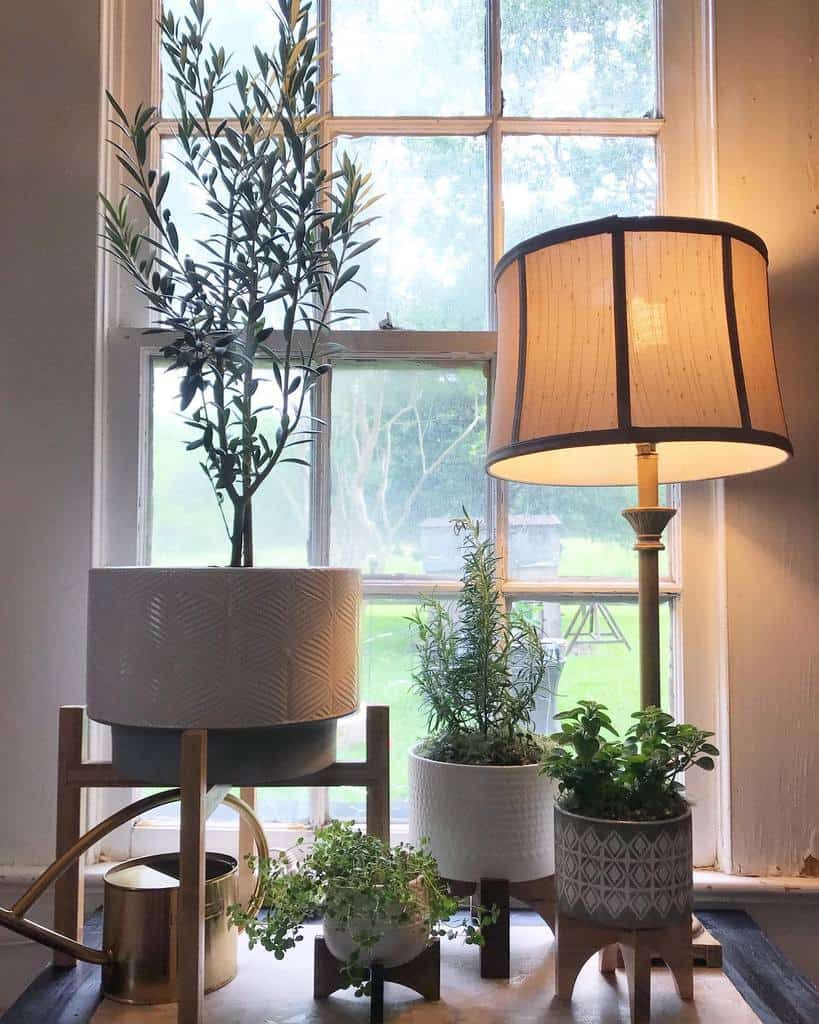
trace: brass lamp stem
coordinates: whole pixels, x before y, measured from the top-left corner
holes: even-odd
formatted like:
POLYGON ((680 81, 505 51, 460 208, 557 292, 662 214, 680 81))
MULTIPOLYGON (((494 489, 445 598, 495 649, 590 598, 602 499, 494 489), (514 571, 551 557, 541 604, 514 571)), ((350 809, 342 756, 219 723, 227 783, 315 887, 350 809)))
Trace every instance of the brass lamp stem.
POLYGON ((641 707, 659 706, 661 701, 660 688, 659 574, 658 555, 664 548, 661 538, 664 528, 675 514, 676 509, 659 506, 658 471, 658 459, 655 444, 637 444, 638 491, 638 507, 626 509, 622 513, 632 526, 637 536, 635 549, 638 553, 640 654, 641 707))

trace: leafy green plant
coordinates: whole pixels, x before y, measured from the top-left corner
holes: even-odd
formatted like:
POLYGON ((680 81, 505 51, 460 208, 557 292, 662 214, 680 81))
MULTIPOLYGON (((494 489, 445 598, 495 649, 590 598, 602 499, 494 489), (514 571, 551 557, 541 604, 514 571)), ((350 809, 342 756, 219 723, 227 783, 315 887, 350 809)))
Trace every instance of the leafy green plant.
POLYGON ((172 174, 149 166, 160 113, 152 106, 138 106, 130 117, 109 93, 116 138, 110 140, 126 176, 123 196, 118 200, 102 196, 105 249, 134 280, 156 318, 158 332, 167 333, 161 349, 175 371, 183 371, 179 397, 193 438, 186 448, 197 452, 214 491, 230 543, 230 565, 253 565, 252 499, 278 463, 308 464, 302 454, 321 424, 311 415, 311 393, 326 370, 330 328, 362 311, 336 307, 335 297, 358 273, 357 257, 376 242, 358 237, 372 220, 363 215, 374 201, 368 177, 342 153, 338 169, 330 172, 321 137, 319 61, 308 1, 278 0, 278 45, 270 54, 255 47, 255 68, 232 71, 225 50, 209 42, 204 0, 190 0, 190 16, 178 19, 168 10, 159 21, 178 113, 177 169, 201 199, 205 231, 192 253, 184 250, 174 215, 165 200, 172 174), (230 119, 213 119, 214 102, 227 90, 231 91, 230 119), (268 323, 272 310, 281 316, 280 332, 268 323))
POLYGON ((688 806, 679 776, 692 766, 713 771, 719 751, 709 740, 713 733, 700 730, 689 724, 676 724, 672 716, 653 706, 632 714, 634 722, 622 740, 605 738, 604 733, 618 736, 604 706, 592 701, 581 701, 577 706, 556 716, 562 723, 562 730, 552 736, 554 744, 543 759, 543 772, 558 781, 559 803, 565 809, 585 816, 614 820, 660 820, 676 817, 685 812, 688 806))
POLYGON ((454 533, 462 538, 463 559, 462 588, 454 613, 435 597, 424 600, 410 620, 416 639, 419 666, 413 676, 414 687, 427 714, 430 737, 418 748, 425 757, 458 763, 508 765, 537 763, 543 755, 543 740, 533 732, 533 717, 537 695, 544 688, 549 660, 555 657, 541 645, 536 627, 521 616, 507 611, 496 580, 497 555, 491 540, 481 538, 479 524, 465 515, 453 520, 454 533))
POLYGON ((369 993, 369 976, 361 956, 381 939, 388 927, 418 922, 427 927, 430 938, 464 936, 467 944, 483 944, 482 927, 496 919, 497 912, 478 909, 456 926, 448 922, 458 910, 458 903, 439 876, 437 865, 423 842, 417 849, 403 843, 392 848, 376 836, 365 835, 350 822, 333 821, 315 830, 313 846, 294 864, 294 854, 301 853, 303 839, 292 849, 259 863, 266 912, 260 917, 250 917, 239 904, 228 908, 232 924, 244 928, 251 949, 258 943, 280 960, 303 939, 302 926, 306 920, 323 915, 343 929, 348 929, 356 948, 342 970, 349 986, 354 986, 357 997, 369 993))

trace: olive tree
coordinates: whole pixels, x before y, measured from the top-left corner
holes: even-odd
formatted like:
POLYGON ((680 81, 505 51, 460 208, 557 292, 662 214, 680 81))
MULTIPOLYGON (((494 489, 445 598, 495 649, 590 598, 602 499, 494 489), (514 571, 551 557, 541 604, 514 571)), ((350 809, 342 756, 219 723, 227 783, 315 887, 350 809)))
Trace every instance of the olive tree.
POLYGON ((277 0, 278 44, 271 53, 255 48, 255 66, 232 69, 224 49, 209 40, 204 0, 190 0, 190 12, 184 19, 166 11, 159 25, 178 112, 178 159, 173 171, 150 167, 151 142, 160 119, 157 108, 141 105, 130 115, 108 94, 116 136, 110 142, 125 173, 124 194, 115 200, 102 195, 105 246, 144 294, 162 337, 161 352, 181 374, 180 403, 193 436, 186 448, 197 452, 217 498, 230 544, 230 566, 253 565, 252 500, 278 463, 308 464, 303 455, 320 425, 311 414, 310 394, 325 371, 330 328, 361 311, 339 308, 334 300, 340 289, 357 278, 357 257, 376 242, 359 234, 373 221, 366 213, 374 201, 368 176, 343 153, 334 171, 322 155, 319 63, 309 1, 277 0), (165 200, 171 173, 182 174, 204 199, 203 233, 188 252, 165 200), (231 91, 230 117, 213 118, 215 100, 225 90, 231 91), (281 327, 268 322, 278 313, 281 327))

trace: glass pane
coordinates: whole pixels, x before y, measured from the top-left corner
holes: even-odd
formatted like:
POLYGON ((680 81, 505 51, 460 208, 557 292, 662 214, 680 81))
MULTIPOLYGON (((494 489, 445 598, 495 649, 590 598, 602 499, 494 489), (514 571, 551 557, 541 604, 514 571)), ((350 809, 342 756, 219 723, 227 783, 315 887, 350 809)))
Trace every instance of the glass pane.
MULTIPOLYGON (((553 731, 553 715, 572 706, 579 700, 595 700, 608 706, 615 727, 622 732, 629 727, 631 714, 640 709, 638 609, 636 601, 591 597, 582 602, 516 602, 515 608, 537 625, 544 639, 558 640, 565 659, 562 672, 554 674, 551 680, 554 696, 542 700, 536 719, 538 729, 547 733, 553 731)), ((671 602, 661 603, 660 616, 661 690, 663 707, 668 707, 672 674, 671 649, 671 602)))
POLYGON ((430 0, 332 0, 333 110, 336 115, 477 115, 485 112, 485 0, 453 0, 446 4, 430 0))
POLYGON ((279 788, 261 787, 256 789, 256 813, 263 822, 304 823, 309 822, 310 812, 310 790, 303 787, 285 787, 279 788))
MULTIPOLYGON (((234 97, 233 77, 237 69, 245 64, 252 73, 257 72, 254 45, 269 52, 278 46, 277 20, 270 0, 206 0, 206 19, 209 23, 205 39, 206 45, 213 44, 216 48, 223 47, 230 58, 227 66, 228 76, 225 89, 219 93, 214 104, 213 117, 229 116, 234 97)), ((173 69, 163 50, 161 54, 162 74, 162 99, 161 108, 163 116, 173 117, 179 114, 173 83, 169 77, 173 69)), ((163 0, 163 10, 172 12, 177 20, 191 17, 190 0, 163 0)))
POLYGON ((359 322, 361 327, 375 328, 389 311, 395 327, 421 329, 481 330, 487 328, 488 244, 486 181, 486 143, 484 137, 373 137, 342 140, 339 146, 373 175, 374 193, 382 197, 371 210, 378 218, 371 231, 381 240, 362 257, 359 279, 366 287, 366 293, 353 293, 344 301, 369 311, 359 322))
MULTIPOLYGON (((201 467, 197 452, 187 452, 184 445, 194 437, 179 411, 179 371, 167 372, 165 360, 154 359, 152 369, 152 421, 150 501, 150 562, 159 566, 185 566, 226 565, 230 560, 230 549, 226 531, 212 487, 201 467)), ((294 566, 307 564, 307 545, 310 483, 309 470, 296 464, 282 464, 275 468, 254 499, 254 526, 255 564, 261 566, 294 566)), ((257 394, 261 395, 266 385, 262 384, 257 394)), ((272 387, 272 372, 267 378, 272 387)))
MULTIPOLYGON (((364 605, 361 624, 361 709, 357 714, 339 722, 338 733, 338 757, 344 760, 361 760, 365 753, 365 708, 367 704, 387 704, 390 708, 390 747, 391 819, 399 822, 407 820, 407 762, 409 749, 426 734, 426 721, 411 687, 415 656, 414 643, 407 618, 414 613, 415 603, 389 600, 369 600, 364 605)), ((354 786, 329 789, 330 813, 336 817, 364 820, 366 805, 365 791, 354 786)))
POLYGON ((333 369, 331 457, 332 475, 331 564, 358 567, 369 573, 415 573, 457 578, 460 570, 459 548, 448 521, 465 509, 473 518, 484 516, 486 488, 485 470, 486 380, 482 366, 445 367, 404 363, 358 365, 341 363, 333 369))
MULTIPOLYGON (((623 508, 632 507, 637 503, 636 487, 568 487, 509 484, 509 577, 520 580, 547 580, 559 577, 604 577, 637 578, 637 555, 633 548, 635 540, 633 529, 621 515, 623 508)), ((675 504, 672 488, 663 486, 660 493, 660 504, 675 504)), ((670 573, 669 551, 660 553, 660 572, 666 576, 670 573)), ((670 529, 665 533, 665 543, 668 548, 670 529)))
POLYGON ((217 223, 209 219, 206 203, 207 197, 205 190, 195 184, 192 177, 179 162, 183 155, 182 148, 175 139, 164 139, 161 146, 161 172, 169 172, 169 180, 163 201, 163 208, 170 211, 179 236, 179 252, 181 256, 189 256, 196 260, 210 258, 198 242, 217 231, 217 223))
MULTIPOLYGON (((263 822, 305 823, 309 820, 310 804, 309 790, 302 787, 285 787, 281 788, 256 788, 256 813, 263 822)), ((141 816, 140 820, 148 820, 177 825, 180 818, 180 806, 178 802, 157 808, 141 816)), ((235 826, 239 820, 236 811, 224 804, 220 804, 208 819, 208 824, 235 826)), ((139 790, 140 798, 161 791, 159 787, 139 790)), ((230 791, 236 796, 240 796, 240 790, 236 787, 230 791)))
POLYGON ((656 101, 656 67, 653 0, 502 0, 501 7, 501 41, 503 57, 502 87, 505 101, 504 114, 512 116, 570 117, 642 117, 654 109, 656 101))
POLYGON ((503 139, 503 177, 504 245, 507 250, 523 239, 559 226, 615 214, 636 216, 655 213, 657 198, 657 172, 654 139, 588 136, 516 136, 503 139))
MULTIPOLYGON (((198 185, 180 161, 184 151, 175 139, 165 139, 161 147, 161 170, 170 174, 169 181, 163 202, 163 209, 169 210, 179 235, 179 251, 181 256, 190 256, 199 263, 212 263, 213 257, 201 244, 211 236, 224 234, 224 224, 215 218, 206 205, 208 197, 204 190, 198 185)), ((266 304, 264 314, 267 326, 279 328, 283 325, 284 307, 281 301, 266 304)), ((203 165, 203 172, 214 165, 209 162, 203 165)))

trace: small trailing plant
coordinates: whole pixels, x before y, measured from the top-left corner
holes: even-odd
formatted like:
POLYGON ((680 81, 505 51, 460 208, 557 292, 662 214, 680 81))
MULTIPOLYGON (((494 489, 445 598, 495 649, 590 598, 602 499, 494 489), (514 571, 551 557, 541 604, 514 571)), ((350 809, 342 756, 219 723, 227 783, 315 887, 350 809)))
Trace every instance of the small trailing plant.
POLYGON ((707 771, 713 770, 719 751, 710 741, 713 733, 700 730, 689 724, 677 724, 672 716, 653 706, 633 714, 634 723, 620 741, 605 706, 592 701, 581 701, 577 706, 556 716, 562 723, 562 730, 552 736, 554 744, 543 759, 543 772, 558 781, 558 802, 565 809, 585 816, 611 820, 656 821, 680 816, 689 808, 679 776, 693 765, 707 771), (615 738, 605 738, 605 732, 615 738))
MULTIPOLYGON (((458 903, 439 876, 437 864, 423 843, 417 849, 403 843, 391 848, 377 836, 365 835, 350 822, 333 821, 315 830, 313 844, 301 858, 303 842, 258 864, 267 911, 260 917, 250 917, 239 904, 229 908, 231 923, 244 929, 251 949, 258 943, 280 960, 303 939, 302 928, 305 921, 324 915, 349 934, 356 947, 342 969, 348 986, 354 986, 356 997, 369 994, 369 972, 363 964, 363 954, 378 943, 389 926, 417 923, 428 928, 429 938, 463 935, 467 944, 483 944, 482 927, 496 919, 497 913, 479 909, 455 926, 449 920, 458 912, 458 903)), ((255 868, 255 858, 248 859, 255 868)))
POLYGON ((536 627, 521 616, 507 611, 496 580, 497 555, 491 540, 481 537, 479 524, 465 515, 452 521, 455 534, 461 538, 463 558, 462 589, 454 613, 435 597, 424 600, 410 620, 415 635, 419 665, 413 676, 415 690, 427 715, 430 736, 418 747, 421 754, 436 760, 469 764, 517 765, 540 762, 544 752, 544 739, 532 731, 536 697, 546 683, 548 664, 559 656, 542 646, 536 627))
POLYGON ((130 116, 109 92, 114 138, 109 141, 126 176, 122 198, 102 196, 104 248, 133 279, 155 317, 171 371, 181 371, 180 399, 191 437, 187 450, 195 451, 215 493, 230 545, 230 566, 253 565, 253 499, 278 464, 309 464, 303 455, 320 425, 310 414, 311 394, 327 365, 329 330, 362 310, 338 308, 336 294, 357 277, 359 256, 376 241, 359 236, 372 221, 364 213, 374 201, 368 176, 342 152, 337 170, 327 168, 321 132, 319 62, 309 0, 279 0, 271 6, 278 22, 278 43, 269 53, 255 47, 255 66, 232 69, 230 56, 209 38, 204 0, 189 0, 189 15, 181 18, 166 10, 159 23, 178 115, 176 167, 161 172, 150 166, 151 143, 161 115, 155 107, 140 105, 130 116), (189 252, 167 201, 172 174, 191 186, 203 209, 203 231, 189 252), (230 93, 230 117, 214 117, 214 107, 230 93), (270 324, 272 309, 281 317, 281 329, 270 324))

